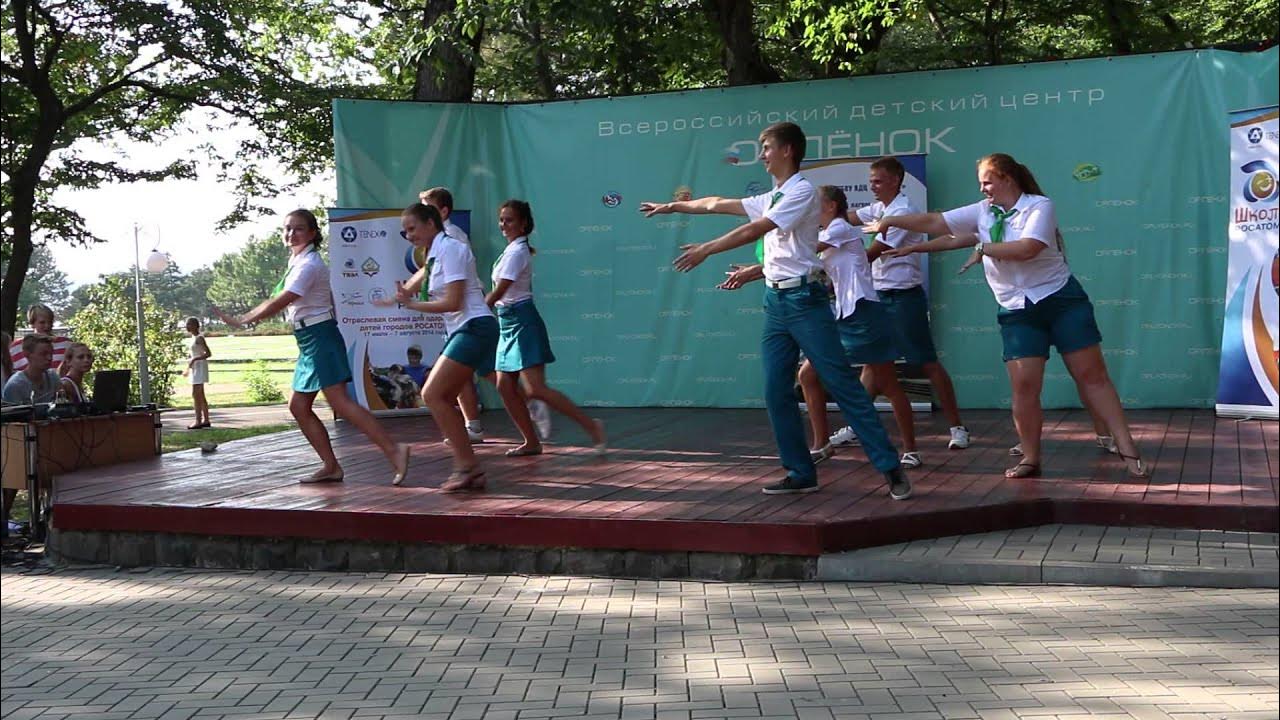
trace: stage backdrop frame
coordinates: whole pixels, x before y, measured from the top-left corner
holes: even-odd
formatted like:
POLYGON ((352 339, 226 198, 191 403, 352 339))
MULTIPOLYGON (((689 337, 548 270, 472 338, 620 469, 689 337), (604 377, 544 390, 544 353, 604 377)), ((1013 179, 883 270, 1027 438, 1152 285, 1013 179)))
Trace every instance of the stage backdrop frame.
MULTIPOLYGON (((757 191, 769 181, 756 158, 758 132, 771 121, 796 120, 810 136, 807 161, 911 152, 928 155, 930 210, 976 202, 975 160, 991 151, 1009 152, 1030 167, 1055 204, 1072 268, 1094 301, 1109 369, 1127 407, 1212 406, 1215 402, 1227 265, 1225 228, 1228 139, 1221 120, 1230 109, 1276 104, 1280 49, 1252 53, 1201 51, 864 77, 549 103, 494 105, 336 100, 333 106, 339 206, 402 207, 427 185, 449 185, 460 204, 474 209, 472 243, 483 269, 503 247, 494 220, 498 203, 512 195, 531 201, 537 222, 535 291, 559 361, 548 367, 548 380, 584 404, 604 406, 757 406, 763 403, 758 338, 762 311, 758 289, 716 291, 728 263, 750 260, 751 248, 717 257, 685 276, 670 265, 681 244, 710 240, 740 220, 707 216, 641 217, 638 202, 685 195, 738 197, 757 191)), ((1010 393, 1002 362, 995 304, 981 274, 955 275, 965 252, 934 257, 930 289, 935 341, 965 407, 1009 407, 1010 393)), ((1047 369, 1044 398, 1047 407, 1078 406, 1075 386, 1056 356, 1047 369)))

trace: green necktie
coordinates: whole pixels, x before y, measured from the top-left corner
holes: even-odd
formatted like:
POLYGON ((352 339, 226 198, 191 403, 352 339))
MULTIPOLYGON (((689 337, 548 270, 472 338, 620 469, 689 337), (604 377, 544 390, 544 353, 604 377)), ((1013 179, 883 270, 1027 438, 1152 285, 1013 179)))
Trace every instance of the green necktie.
MULTIPOLYGON (((763 265, 764 259, 764 238, 762 237, 757 239, 755 249, 756 260, 763 265)), ((785 194, 780 191, 773 193, 769 207, 771 209, 777 204, 784 195, 785 194)))
MULTIPOLYGON (((285 283, 289 274, 290 268, 287 269, 273 289, 272 296, 274 297, 279 295, 284 289, 285 283)), ((313 245, 311 248, 306 251, 307 253, 312 252, 318 252, 313 245)))
POLYGON ((1018 210, 1015 208, 1008 211, 1004 211, 997 206, 991 204, 990 209, 996 220, 989 231, 991 242, 996 243, 1002 243, 1005 229, 1005 220, 1014 215, 1018 210))
POLYGON ((419 293, 419 299, 424 302, 429 300, 429 289, 430 277, 435 260, 434 256, 427 259, 426 270, 423 281, 420 286, 419 293))

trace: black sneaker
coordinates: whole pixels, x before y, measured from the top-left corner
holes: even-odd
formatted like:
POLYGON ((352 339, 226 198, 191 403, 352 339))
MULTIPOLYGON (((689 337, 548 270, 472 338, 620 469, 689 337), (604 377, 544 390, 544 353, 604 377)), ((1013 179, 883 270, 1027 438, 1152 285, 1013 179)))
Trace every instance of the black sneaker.
POLYGON ((788 476, 776 483, 766 486, 761 490, 765 494, 773 495, 810 493, 818 491, 820 487, 816 480, 803 482, 788 476))
POLYGON ((900 466, 884 474, 889 486, 889 492, 892 499, 897 500, 904 500, 910 497, 912 492, 911 483, 900 466))

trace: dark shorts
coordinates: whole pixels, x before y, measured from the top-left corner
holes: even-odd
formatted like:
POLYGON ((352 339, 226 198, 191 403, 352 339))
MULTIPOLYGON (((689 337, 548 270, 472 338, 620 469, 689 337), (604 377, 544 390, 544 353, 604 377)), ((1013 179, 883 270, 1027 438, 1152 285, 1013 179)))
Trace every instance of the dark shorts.
POLYGON ((497 319, 492 316, 485 316, 470 319, 448 337, 442 355, 471 368, 483 377, 494 372, 499 332, 497 319))
POLYGON ((857 301, 854 313, 836 322, 841 343, 850 365, 862 365, 892 363, 897 357, 897 352, 894 347, 889 326, 889 315, 882 303, 863 298, 857 301))
POLYGON ((1051 344, 1062 355, 1100 344, 1102 337, 1097 325, 1091 301, 1075 277, 1071 276, 1064 287, 1037 303, 1027 302, 1023 309, 1015 310, 999 309, 998 316, 1003 344, 1003 361, 1029 357, 1048 357, 1051 344))
POLYGON ((927 295, 921 285, 906 289, 879 290, 881 301, 889 314, 889 327, 894 347, 909 364, 919 365, 936 362, 937 354, 931 335, 927 295))

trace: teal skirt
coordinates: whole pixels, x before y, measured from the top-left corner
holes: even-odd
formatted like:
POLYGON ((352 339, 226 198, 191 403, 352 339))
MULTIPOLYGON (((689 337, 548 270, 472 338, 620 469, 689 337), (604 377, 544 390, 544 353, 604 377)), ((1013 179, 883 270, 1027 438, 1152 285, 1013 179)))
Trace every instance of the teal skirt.
POLYGON ((496 306, 500 332, 496 363, 496 369, 501 372, 514 372, 554 362, 555 357, 551 350, 547 329, 533 301, 529 300, 511 306, 496 306))
POLYGON ((326 387, 350 382, 352 377, 344 340, 335 321, 331 320, 295 330, 294 335, 299 351, 292 387, 295 392, 314 393, 326 387))
POLYGON ((857 300, 854 313, 837 321, 840 340, 850 365, 865 365, 891 363, 898 357, 893 344, 888 312, 882 303, 864 298, 857 300))
POLYGON ((442 352, 443 356, 470 368, 483 377, 494 372, 494 360, 499 334, 497 322, 491 314, 470 319, 449 336, 442 352))

